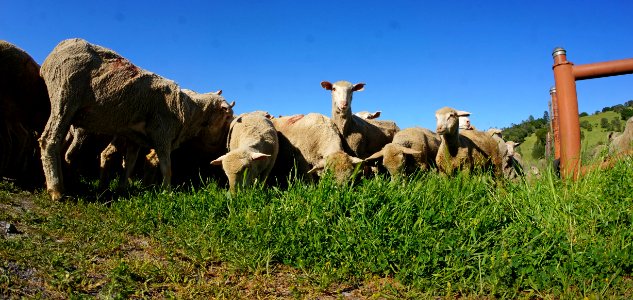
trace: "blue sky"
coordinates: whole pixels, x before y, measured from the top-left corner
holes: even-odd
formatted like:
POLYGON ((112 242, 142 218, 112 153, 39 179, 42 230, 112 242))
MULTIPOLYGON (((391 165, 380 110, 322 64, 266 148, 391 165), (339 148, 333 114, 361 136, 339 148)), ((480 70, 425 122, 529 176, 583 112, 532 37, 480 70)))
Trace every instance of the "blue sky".
MULTIPOLYGON (((581 64, 633 57, 633 1, 309 1, 186 1, 182 3, 162 1, 18 1, 0 0, 0 38, 13 43, 29 53, 40 65, 57 43, 64 39, 78 37, 114 50, 140 67, 175 81, 182 87, 204 92, 222 89, 227 100, 237 102, 236 113, 265 109, 275 116, 314 112, 331 115, 331 95, 320 87, 321 80, 366 82, 365 90, 354 95, 353 111, 382 110, 382 118, 396 121, 401 128, 419 126, 435 129, 434 111, 446 105, 471 112, 471 123, 481 129, 508 126, 526 119, 530 115, 541 117, 546 109, 553 80, 551 51, 558 46, 566 48, 570 62, 581 64)), ((633 99, 633 75, 577 82, 580 111, 592 112, 633 99)))

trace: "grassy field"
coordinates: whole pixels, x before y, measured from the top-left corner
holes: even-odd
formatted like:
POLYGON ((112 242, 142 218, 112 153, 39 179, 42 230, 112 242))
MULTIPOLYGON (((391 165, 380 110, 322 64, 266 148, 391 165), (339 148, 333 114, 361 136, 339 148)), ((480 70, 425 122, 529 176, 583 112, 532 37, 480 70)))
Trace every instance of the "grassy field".
POLYGON ((242 191, 233 197, 212 181, 201 189, 179 188, 172 191, 151 191, 136 189, 126 196, 89 197, 52 203, 43 192, 31 193, 19 190, 6 183, 0 188, 0 221, 15 225, 19 233, 1 233, 0 238, 0 298, 78 299, 83 298, 245 298, 374 299, 475 298, 625 299, 633 297, 633 179, 633 158, 615 164, 613 169, 592 173, 575 182, 562 182, 546 170, 540 178, 514 182, 495 181, 485 175, 449 178, 433 174, 420 174, 404 181, 393 181, 380 177, 362 181, 353 186, 338 187, 328 178, 314 185, 293 182, 287 190, 260 187, 242 191))

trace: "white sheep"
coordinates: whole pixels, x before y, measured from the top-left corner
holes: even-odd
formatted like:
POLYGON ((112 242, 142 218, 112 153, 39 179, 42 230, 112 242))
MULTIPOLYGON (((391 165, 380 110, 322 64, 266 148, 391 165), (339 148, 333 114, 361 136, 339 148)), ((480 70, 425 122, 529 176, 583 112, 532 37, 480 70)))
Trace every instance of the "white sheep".
POLYGON ((404 129, 395 134, 393 141, 384 146, 383 149, 368 157, 365 161, 369 161, 382 158, 382 165, 388 170, 392 177, 413 173, 416 169, 427 170, 431 167, 435 166, 435 160, 440 142, 439 137, 433 132, 427 129, 418 127, 413 127, 404 129))
POLYGON ((381 150, 386 144, 391 142, 395 134, 399 129, 397 125, 392 121, 372 120, 365 120, 353 114, 351 109, 352 97, 352 93, 356 91, 363 91, 365 84, 363 83, 352 84, 347 81, 338 81, 333 84, 327 81, 322 81, 321 86, 325 89, 331 91, 332 99, 332 120, 340 132, 347 145, 347 150, 353 155, 360 158, 366 158, 376 152, 381 150))
POLYGON ((476 130, 465 130, 460 133, 459 128, 459 117, 466 113, 449 107, 445 107, 436 111, 435 115, 437 122, 437 133, 441 136, 441 141, 436 158, 436 163, 439 171, 445 174, 451 174, 458 170, 469 172, 475 169, 486 169, 491 168, 496 176, 500 176, 502 171, 501 159, 499 155, 499 149, 496 141, 486 133, 476 130))
POLYGON ((273 172, 276 176, 279 183, 284 184, 293 167, 296 167, 296 171, 299 176, 312 180, 321 175, 328 169, 332 172, 337 183, 342 184, 350 179, 356 167, 362 163, 362 159, 350 156, 343 150, 343 141, 334 123, 326 116, 315 113, 304 115, 298 115, 276 118, 272 120, 275 127, 278 132, 280 147, 278 158, 273 172))
POLYGON ((216 165, 221 165, 228 178, 230 191, 234 193, 238 186, 250 186, 257 180, 264 180, 268 176, 274 165, 278 154, 279 148, 278 136, 273 124, 270 119, 270 115, 266 112, 256 111, 256 112, 241 114, 233 120, 230 126, 228 141, 228 148, 229 152, 212 161, 211 164, 216 165))

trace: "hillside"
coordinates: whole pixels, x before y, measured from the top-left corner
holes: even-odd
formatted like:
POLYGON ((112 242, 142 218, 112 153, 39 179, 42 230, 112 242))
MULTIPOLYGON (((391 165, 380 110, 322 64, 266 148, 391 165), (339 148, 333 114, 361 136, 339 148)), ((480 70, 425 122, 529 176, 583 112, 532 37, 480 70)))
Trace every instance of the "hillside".
MULTIPOLYGON (((581 117, 580 118, 581 125, 585 121, 591 124, 592 130, 590 131, 587 129, 581 127, 581 148, 582 158, 585 163, 599 158, 602 149, 608 142, 608 135, 611 131, 601 127, 601 122, 602 118, 606 118, 610 122, 614 119, 620 119, 620 114, 613 111, 608 111, 581 117)), ((531 133, 517 149, 522 156, 525 164, 529 166, 535 165, 542 166, 542 163, 538 164, 536 160, 532 157, 532 151, 536 142, 537 138, 535 133, 531 133)), ((625 121, 621 121, 623 125, 625 121)))

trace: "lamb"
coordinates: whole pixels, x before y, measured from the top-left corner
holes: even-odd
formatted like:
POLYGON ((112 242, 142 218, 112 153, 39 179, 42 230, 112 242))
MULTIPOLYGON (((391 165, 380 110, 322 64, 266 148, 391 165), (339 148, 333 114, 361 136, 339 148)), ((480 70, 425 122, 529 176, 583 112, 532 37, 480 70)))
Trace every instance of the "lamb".
POLYGON ((259 111, 254 112, 242 114, 233 120, 230 126, 228 141, 228 146, 229 152, 212 161, 211 164, 216 165, 221 165, 229 181, 229 189, 233 194, 238 186, 251 186, 255 180, 264 180, 269 174, 273 167, 279 151, 279 146, 277 133, 268 113, 259 111))
POLYGON ((433 132, 427 129, 418 127, 413 127, 404 129, 395 134, 392 142, 384 146, 382 150, 373 154, 364 161, 368 161, 382 158, 382 165, 388 170, 392 177, 396 177, 405 174, 412 174, 417 168, 424 171, 435 166, 435 159, 439 147, 440 141, 437 135, 433 132))
POLYGON ((139 146, 154 148, 158 156, 163 177, 163 186, 170 186, 172 171, 170 153, 183 142, 200 134, 219 140, 232 119, 233 113, 231 106, 222 97, 214 93, 202 94, 195 93, 187 94, 174 82, 139 68, 110 49, 91 44, 81 39, 69 39, 59 43, 43 62, 41 73, 48 87, 48 92, 51 102, 51 113, 43 133, 39 140, 48 194, 56 201, 63 196, 63 180, 61 172, 61 144, 71 125, 81 128, 90 133, 100 133, 124 137, 129 141, 128 146, 138 149, 139 146))
POLYGON ((624 131, 621 133, 614 134, 614 133, 609 134, 609 139, 610 143, 609 148, 609 153, 612 155, 619 155, 623 153, 631 152, 633 149, 633 116, 627 120, 624 131))
POLYGON ((502 130, 495 128, 491 128, 486 131, 488 135, 492 137, 497 143, 499 150, 499 154, 502 160, 502 168, 504 177, 508 179, 515 179, 523 175, 524 175, 521 156, 518 152, 515 151, 515 147, 517 147, 522 143, 511 141, 505 141, 502 136, 502 130))
POLYGON ((360 111, 353 114, 361 118, 366 120, 375 119, 379 118, 381 114, 381 111, 372 112, 366 111, 360 111))
POLYGON ((346 149, 350 154, 360 158, 366 158, 382 149, 386 144, 391 142, 395 134, 399 129, 397 125, 391 121, 366 120, 352 114, 351 106, 352 100, 352 93, 356 91, 363 91, 365 84, 363 83, 352 84, 347 81, 338 81, 333 84, 327 81, 322 81, 321 86, 325 89, 331 91, 332 97, 332 120, 340 132, 346 144, 346 149))
POLYGON ((348 181, 352 176, 356 167, 362 163, 362 159, 350 156, 343 150, 343 141, 334 123, 326 116, 315 113, 304 115, 287 116, 273 119, 273 123, 278 133, 280 148, 278 158, 274 169, 274 173, 278 182, 284 184, 294 165, 298 175, 309 180, 315 180, 317 176, 322 176, 327 169, 332 172, 337 183, 342 184, 348 181))
POLYGON ((483 132, 475 130, 464 130, 461 134, 459 130, 459 117, 466 113, 447 107, 436 110, 437 132, 441 136, 441 141, 436 158, 436 163, 439 171, 444 174, 451 174, 458 170, 462 170, 469 173, 476 169, 492 169, 495 176, 500 176, 502 171, 501 159, 498 146, 494 139, 487 134, 483 132))
POLYGON ((45 83, 39 74, 40 67, 29 54, 15 45, 0 39, 0 177, 13 179, 17 185, 26 188, 33 188, 40 187, 44 181, 37 141, 37 137, 43 130, 50 112, 50 104, 45 83))

